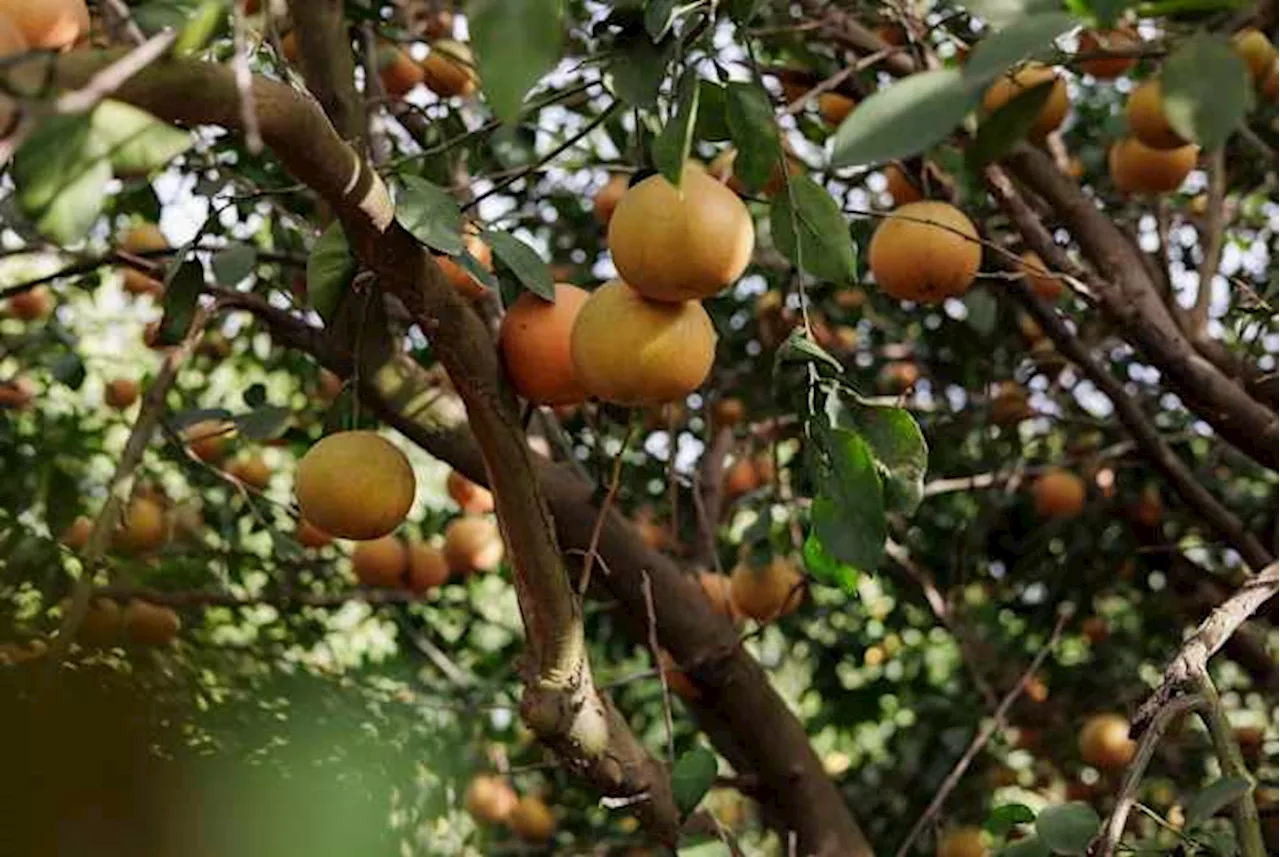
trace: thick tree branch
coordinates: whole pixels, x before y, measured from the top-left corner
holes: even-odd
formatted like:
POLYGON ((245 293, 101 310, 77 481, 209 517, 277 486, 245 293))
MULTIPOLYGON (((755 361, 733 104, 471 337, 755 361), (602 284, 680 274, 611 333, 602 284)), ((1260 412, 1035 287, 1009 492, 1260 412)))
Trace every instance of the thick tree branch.
MULTIPOLYGON (((387 189, 365 161, 341 139, 315 105, 286 85, 258 78, 252 87, 263 139, 290 172, 321 195, 339 217, 355 254, 378 275, 381 286, 398 296, 425 333, 463 400, 481 454, 512 563, 533 674, 526 686, 523 714, 535 732, 602 793, 617 797, 642 798, 635 809, 659 841, 676 842, 680 821, 665 771, 646 753, 611 703, 595 689, 587 661, 580 604, 570 585, 555 541, 553 525, 521 428, 518 410, 482 321, 449 286, 428 252, 396 222, 387 189)), ((172 122, 191 125, 214 124, 240 131, 239 93, 230 69, 197 62, 171 60, 153 65, 122 86, 115 96, 172 122)), ((118 54, 76 51, 59 59, 60 82, 71 87, 81 83, 118 54)))
MULTIPOLYGON (((1027 145, 1020 145, 1005 161, 1011 173, 1053 207, 1056 214, 1070 230, 1096 271, 1107 272, 1108 278, 1086 272, 1085 281, 1109 317, 1162 373, 1170 385, 1196 414, 1216 429, 1219 435, 1265 466, 1275 469, 1280 461, 1280 433, 1275 412, 1253 399, 1245 389, 1223 373, 1192 346, 1150 280, 1141 253, 1078 186, 1056 169, 1049 157, 1027 145)), ((1029 244, 1055 269, 1065 255, 1049 241, 1043 226, 1036 220, 1034 230, 1018 224, 1029 244)), ((1001 168, 988 168, 988 185, 998 192, 1002 202, 1016 192, 1001 168)))

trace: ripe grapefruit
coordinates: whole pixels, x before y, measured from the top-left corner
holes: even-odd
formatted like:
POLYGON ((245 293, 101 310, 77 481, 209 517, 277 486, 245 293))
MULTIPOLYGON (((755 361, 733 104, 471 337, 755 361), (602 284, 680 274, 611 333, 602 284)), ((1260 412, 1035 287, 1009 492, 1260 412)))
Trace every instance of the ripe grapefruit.
POLYGON ((400 99, 425 79, 425 71, 405 51, 394 45, 385 45, 379 52, 379 76, 383 89, 390 98, 400 99))
POLYGON ((1109 172, 1113 183, 1120 192, 1127 194, 1162 194, 1177 190, 1196 165, 1199 149, 1194 144, 1171 149, 1152 148, 1133 137, 1127 137, 1113 144, 1108 155, 1109 172))
POLYGON ((121 378, 109 381, 106 385, 104 391, 104 401, 108 406, 118 410, 123 410, 129 407, 137 400, 139 393, 139 387, 136 381, 129 379, 121 378))
POLYGON ((987 848, 985 835, 981 829, 974 827, 960 827, 945 833, 939 840, 936 853, 937 857, 985 857, 989 853, 987 848))
POLYGON ((1260 85, 1277 60, 1277 51, 1264 33, 1256 28, 1248 27, 1237 32, 1232 39, 1234 49, 1246 63, 1253 81, 1260 85))
POLYGON ((610 403, 631 406, 660 404, 681 399, 702 384, 708 375, 715 355, 716 333, 705 310, 698 302, 666 303, 647 300, 627 284, 616 279, 598 288, 582 306, 571 334, 571 355, 575 374, 588 393, 610 403))
POLYGON ((556 283, 554 304, 530 292, 524 292, 512 303, 501 323, 499 343, 508 376, 517 392, 532 403, 543 405, 563 405, 581 403, 588 395, 575 374, 571 356, 570 337, 579 312, 590 296, 587 292, 573 285, 556 283))
MULTIPOLYGON (((1136 31, 1128 27, 1121 27, 1116 29, 1106 30, 1085 30, 1080 35, 1078 52, 1083 55, 1111 51, 1130 51, 1141 45, 1141 40, 1136 31)), ((1100 56, 1083 60, 1078 64, 1081 71, 1101 80, 1111 80, 1119 77, 1137 64, 1137 58, 1129 56, 1100 56)))
POLYGON ((32 48, 59 50, 67 48, 88 36, 90 28, 90 16, 84 0, 0 0, 0 17, 7 17, 22 34, 25 40, 32 48))
POLYGON ((52 310, 52 301, 47 290, 43 287, 37 287, 16 294, 7 301, 7 309, 9 314, 22 321, 32 321, 45 317, 52 310))
POLYGON ((298 519, 295 531, 295 539, 305 548, 314 549, 326 546, 333 541, 333 537, 305 519, 298 519))
POLYGON ((403 522, 414 501, 416 486, 414 473, 405 455, 392 444, 372 431, 350 431, 329 435, 310 448, 298 464, 295 491, 303 516, 324 531, 341 538, 368 540, 387 535, 403 522))
POLYGON ((504 546, 499 528, 491 521, 485 518, 464 516, 453 520, 446 528, 444 554, 448 566, 452 573, 465 576, 477 572, 489 572, 497 569, 504 555, 504 546))
POLYGON ((611 175, 593 199, 593 210, 596 220, 603 226, 607 226, 619 202, 628 189, 629 179, 628 175, 615 173, 611 175))
POLYGON ((1001 76, 989 87, 983 98, 983 108, 988 113, 992 113, 1021 93, 1042 84, 1052 81, 1052 88, 1028 134, 1032 140, 1041 140, 1061 125, 1069 109, 1069 99, 1066 83, 1052 68, 1036 63, 1029 63, 1011 75, 1007 74, 1001 76))
POLYGON ((540 798, 530 795, 521 797, 507 819, 507 823, 516 835, 527 842, 545 842, 553 837, 556 829, 556 820, 550 809, 540 798))
POLYGON ((387 535, 380 538, 359 542, 352 551, 351 559, 353 572, 361 584, 373 587, 400 587, 404 581, 408 562, 407 550, 403 542, 395 535, 387 535))
POLYGON ((490 824, 498 824, 503 822, 511 815, 519 800, 514 790, 502 777, 495 775, 477 775, 469 783, 464 796, 464 805, 467 812, 478 822, 490 824))
POLYGON ((914 181, 896 164, 890 164, 883 170, 886 181, 887 190, 894 202, 895 206, 902 206, 923 200, 924 195, 919 185, 914 181))
POLYGON ((824 122, 833 127, 839 126, 850 114, 856 106, 856 101, 838 92, 823 92, 818 97, 818 111, 824 122))
POLYGON ((1059 277, 1053 275, 1036 252, 1028 250, 1021 255, 1021 262, 1020 269, 1027 283, 1037 296, 1044 300, 1052 302, 1058 299, 1067 288, 1059 277))
POLYGON ((1083 760, 1088 764, 1103 770, 1114 770, 1123 769, 1132 760, 1137 748, 1136 742, 1129 738, 1129 724, 1127 719, 1117 714, 1098 714, 1087 720, 1079 735, 1079 749, 1083 760))
MULTIPOLYGON (((436 261, 449 284, 465 298, 474 299, 484 296, 489 291, 484 284, 458 262, 447 256, 436 256, 436 261)), ((464 244, 468 253, 487 271, 492 271, 492 252, 486 243, 479 237, 478 230, 472 227, 467 229, 464 238, 464 244)))
POLYGON ((181 626, 180 619, 175 611, 169 607, 135 599, 129 602, 122 612, 122 621, 125 637, 132 642, 140 645, 159 646, 166 645, 176 638, 181 626))
POLYGON ((494 500, 491 492, 456 471, 451 471, 446 481, 446 491, 465 515, 481 515, 494 511, 494 500))
POLYGON ((1050 518, 1073 518, 1082 511, 1086 494, 1084 482, 1072 472, 1061 469, 1051 469, 1040 476, 1032 486, 1033 501, 1038 514, 1050 518))
POLYGON ((112 537, 112 546, 119 552, 130 555, 139 555, 152 552, 164 545, 168 537, 168 531, 163 508, 157 501, 147 497, 135 496, 126 506, 122 518, 112 537))
POLYGON ((764 623, 794 611, 804 598, 803 577, 789 560, 782 558, 775 558, 762 568, 755 568, 745 562, 740 563, 731 574, 731 597, 739 612, 759 622, 764 623))
POLYGON ((1178 149, 1186 146, 1187 142, 1174 131, 1165 115, 1161 85, 1158 79, 1152 78, 1142 82, 1130 94, 1126 107, 1128 122, 1133 137, 1148 147, 1160 150, 1178 149))
POLYGON ((651 176, 631 187, 619 202, 608 228, 608 245, 620 277, 646 298, 674 303, 697 298, 710 297, 738 279, 749 263, 754 245, 754 230, 751 216, 739 198, 700 167, 690 164, 684 170, 681 188, 677 188, 660 175, 651 176))
POLYGON ((478 80, 473 57, 470 50, 466 45, 451 39, 440 39, 432 44, 430 52, 422 64, 424 81, 428 88, 442 98, 449 98, 457 96, 467 96, 475 91, 478 80))
POLYGON ((411 540, 408 544, 408 588, 419 595, 431 589, 437 588, 447 582, 451 572, 443 552, 419 540, 411 540))
POLYGON ((926 303, 939 303, 948 297, 958 296, 967 291, 977 274, 982 255, 976 228, 965 214, 946 202, 922 201, 901 206, 881 222, 873 235, 869 250, 869 266, 881 289, 895 298, 926 303))
POLYGON ((228 444, 235 431, 234 425, 227 420, 202 420, 190 425, 183 430, 182 436, 191 452, 202 461, 209 463, 216 463, 225 455, 228 444))
POLYGON ((704 593, 715 611, 733 620, 739 619, 739 614, 732 597, 732 589, 731 580, 728 576, 711 572, 701 572, 698 577, 698 581, 704 593))
POLYGON ((234 460, 227 468, 228 473, 241 482, 258 490, 264 490, 269 486, 272 470, 260 453, 250 453, 234 460))

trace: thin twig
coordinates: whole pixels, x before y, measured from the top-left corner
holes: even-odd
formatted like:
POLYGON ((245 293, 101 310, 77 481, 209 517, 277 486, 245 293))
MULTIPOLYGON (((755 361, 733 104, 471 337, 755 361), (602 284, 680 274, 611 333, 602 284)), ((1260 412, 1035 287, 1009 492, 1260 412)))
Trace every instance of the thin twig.
POLYGON ((946 799, 960 781, 969 765, 995 733, 1004 726, 1007 712, 1022 694, 1029 678, 1037 672, 1043 662, 1055 647, 1066 624, 1074 613, 1068 609, 1063 609, 1050 637, 1013 687, 1000 702, 991 719, 975 735, 970 744, 941 785, 933 799, 896 852, 895 857, 905 857, 920 834, 938 813, 946 799))
POLYGON ((647 570, 642 569, 642 593, 644 598, 648 628, 648 643, 653 660, 658 666, 662 695, 667 744, 668 760, 673 763, 675 759, 674 740, 674 723, 670 698, 670 690, 666 673, 661 667, 662 661, 661 656, 662 650, 658 639, 656 611, 654 601, 651 577, 647 570))
POLYGON ((604 523, 620 486, 621 474, 626 450, 629 445, 634 429, 634 424, 629 427, 614 463, 610 484, 593 526, 590 539, 586 553, 578 590, 579 595, 584 595, 587 590, 597 555, 598 546, 604 523))
POLYGON ((1224 200, 1226 188, 1226 169, 1223 149, 1219 147, 1210 154, 1208 166, 1208 197, 1201 239, 1203 258, 1199 271, 1198 288, 1195 301, 1188 315, 1189 335, 1193 341, 1199 338, 1208 323, 1213 281, 1217 274, 1224 243, 1225 218, 1224 213, 1224 200))
POLYGON ((232 65, 244 131, 244 140, 247 151, 255 156, 261 153, 263 145, 255 104, 252 93, 252 75, 249 65, 246 32, 243 10, 239 3, 232 3, 233 39, 233 54, 232 65))

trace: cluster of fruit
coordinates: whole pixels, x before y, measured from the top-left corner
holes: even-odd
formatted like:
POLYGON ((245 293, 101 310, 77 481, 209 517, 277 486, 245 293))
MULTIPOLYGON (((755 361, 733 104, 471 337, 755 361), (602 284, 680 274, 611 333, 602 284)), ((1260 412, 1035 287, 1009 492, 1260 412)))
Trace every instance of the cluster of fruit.
POLYGON ((519 796, 506 779, 497 775, 483 774, 474 777, 468 785, 464 797, 464 805, 468 813, 479 823, 489 825, 505 824, 518 838, 531 843, 545 843, 555 835, 556 819, 551 810, 542 799, 534 795, 519 796))

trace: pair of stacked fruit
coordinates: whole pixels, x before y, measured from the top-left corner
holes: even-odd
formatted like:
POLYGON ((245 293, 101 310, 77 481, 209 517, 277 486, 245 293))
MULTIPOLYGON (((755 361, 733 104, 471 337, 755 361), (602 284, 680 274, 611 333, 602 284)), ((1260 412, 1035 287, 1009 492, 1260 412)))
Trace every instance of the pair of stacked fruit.
POLYGON ((622 406, 658 405, 684 398, 706 379, 714 359, 716 332, 700 301, 719 292, 743 274, 754 248, 753 219, 740 199, 697 164, 688 163, 678 188, 660 174, 642 179, 624 192, 612 212, 602 212, 608 223, 608 245, 620 277, 589 293, 568 284, 556 283, 554 303, 528 293, 513 302, 504 319, 499 340, 512 386, 524 397, 535 404, 569 405, 591 397, 622 406))

